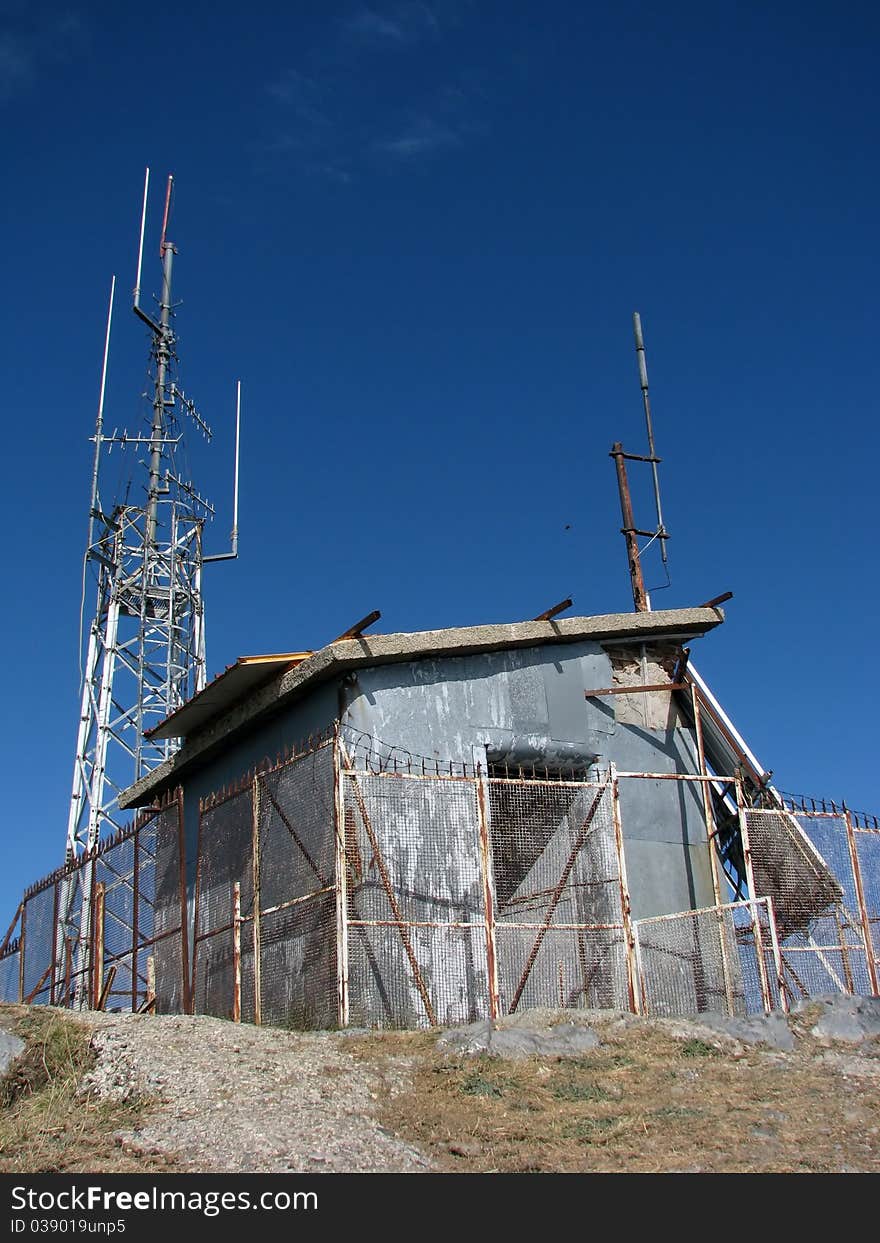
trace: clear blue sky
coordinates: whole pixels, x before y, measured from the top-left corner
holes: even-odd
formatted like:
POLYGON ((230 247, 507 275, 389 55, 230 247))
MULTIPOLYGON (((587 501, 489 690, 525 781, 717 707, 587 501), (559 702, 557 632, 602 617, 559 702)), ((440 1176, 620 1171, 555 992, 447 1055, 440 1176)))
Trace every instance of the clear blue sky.
MULTIPOLYGON (((192 445, 197 481, 221 506, 208 551, 228 544, 234 380, 242 376, 244 406, 240 560, 206 569, 210 673, 244 653, 318 647, 375 607, 385 631, 525 619, 570 594, 580 614, 631 608, 610 444, 645 449, 629 317, 638 308, 645 326, 673 581, 654 606, 692 605, 731 589, 727 624, 693 650, 703 673, 780 786, 878 809, 875 785, 878 189, 878 11, 871 3, 619 4, 392 0, 190 5, 0 3, 0 117, 3 171, 4 598, 3 837, 0 912, 12 911, 24 886, 62 861, 78 708, 78 607, 105 308, 111 273, 120 279, 106 415, 109 427, 138 427, 148 340, 130 312, 144 165, 155 172, 144 290, 156 291, 161 180, 174 172, 181 378, 219 433, 211 450, 192 445)), ((648 494, 639 489, 639 519, 649 525, 648 494)))

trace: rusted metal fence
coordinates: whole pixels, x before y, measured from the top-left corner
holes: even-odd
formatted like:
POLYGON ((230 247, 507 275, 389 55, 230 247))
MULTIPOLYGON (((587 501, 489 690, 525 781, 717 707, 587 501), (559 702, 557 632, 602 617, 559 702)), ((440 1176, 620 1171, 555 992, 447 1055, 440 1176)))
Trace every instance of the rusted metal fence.
POLYGON ((772 894, 781 959, 782 992, 785 1000, 794 1001, 825 993, 878 994, 878 960, 880 956, 880 827, 844 809, 822 810, 788 801, 777 807, 741 809, 742 836, 751 861, 754 891, 772 894), (797 842, 798 849, 780 850, 780 843, 797 842))
POLYGON ((787 1007, 800 998, 833 991, 876 995, 880 938, 880 825, 843 810, 781 804, 747 807, 738 778, 699 774, 483 772, 477 767, 417 759, 368 740, 332 732, 201 803, 189 926, 181 792, 89 856, 30 888, 0 950, 0 1000, 211 1014, 236 1020, 301 1028, 450 1025, 535 1007, 612 1007, 659 1015, 720 1011, 734 1016, 787 1007), (733 902, 715 851, 710 849, 716 904, 633 921, 630 912, 620 786, 638 781, 680 782, 680 801, 698 809, 710 842, 720 813, 739 821, 750 899, 733 902))
POLYGON ((242 787, 203 802, 200 811, 193 966, 193 992, 196 1011, 235 1019, 304 1028, 336 1026, 339 1021, 337 987, 337 915, 334 746, 332 735, 291 756, 275 768, 251 775, 242 787))
POLYGON ((634 925, 642 1013, 670 1017, 711 1011, 733 1017, 769 1011, 785 1004, 785 996, 780 987, 782 966, 770 899, 764 898, 638 920, 634 925))
POLYGON ((66 1007, 137 1010, 149 1007, 166 1013, 177 1012, 188 1008, 185 859, 180 800, 177 794, 162 807, 140 816, 134 824, 75 863, 55 872, 25 892, 20 914, 20 934, 17 942, 10 942, 0 960, 0 999, 66 1007))

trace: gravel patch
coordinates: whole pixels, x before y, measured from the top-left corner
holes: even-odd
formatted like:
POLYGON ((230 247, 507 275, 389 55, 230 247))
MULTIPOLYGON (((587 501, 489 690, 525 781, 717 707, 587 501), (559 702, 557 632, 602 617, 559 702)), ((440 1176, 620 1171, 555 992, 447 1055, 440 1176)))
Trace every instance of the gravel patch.
POLYGON ((203 1016, 139 1016, 89 1013, 76 1018, 90 1026, 98 1063, 82 1083, 81 1092, 112 1100, 144 1098, 154 1101, 142 1126, 118 1137, 125 1151, 177 1156, 184 1168, 207 1172, 413 1172, 431 1169, 431 1164, 419 1151, 385 1131, 374 1118, 379 1102, 407 1087, 409 1064, 406 1058, 389 1059, 380 1072, 365 1066, 347 1051, 345 1038, 330 1032, 301 1033, 232 1023, 203 1016))

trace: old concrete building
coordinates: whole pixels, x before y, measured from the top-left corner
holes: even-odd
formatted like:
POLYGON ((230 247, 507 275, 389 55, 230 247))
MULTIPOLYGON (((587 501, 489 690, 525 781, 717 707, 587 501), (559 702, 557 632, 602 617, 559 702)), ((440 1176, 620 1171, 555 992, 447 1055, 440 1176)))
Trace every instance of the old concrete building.
MULTIPOLYGON (((122 807, 142 807, 173 786, 183 785, 189 859, 195 858, 199 800, 236 783, 250 770, 339 721, 348 736, 372 739, 372 750, 482 768, 488 774, 502 770, 588 776, 614 763, 622 773, 697 774, 699 764, 693 728, 669 692, 607 693, 639 685, 672 684, 683 645, 713 630, 724 620, 720 608, 695 608, 560 619, 342 639, 316 652, 241 659, 153 732, 153 737, 183 737, 183 746, 173 757, 122 796, 122 807)), ((659 779, 625 783, 620 796, 634 918, 710 905, 714 896, 701 789, 659 779)))

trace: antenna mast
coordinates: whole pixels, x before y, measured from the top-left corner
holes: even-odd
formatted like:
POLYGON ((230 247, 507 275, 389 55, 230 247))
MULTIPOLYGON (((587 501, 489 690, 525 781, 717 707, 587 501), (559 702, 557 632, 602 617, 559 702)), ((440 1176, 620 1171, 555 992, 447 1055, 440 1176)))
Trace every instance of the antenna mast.
MULTIPOLYGON (((174 179, 168 177, 160 250, 162 273, 157 315, 151 317, 140 305, 142 266, 150 169, 146 169, 133 310, 150 331, 152 394, 148 430, 105 434, 104 402, 112 297, 108 317, 92 476, 85 568, 95 584, 95 610, 89 627, 82 673, 81 705, 67 833, 68 861, 94 848, 102 837, 123 826, 117 802, 120 792, 168 757, 179 745, 176 740, 150 740, 149 731, 204 686, 206 678, 202 578, 204 526, 214 515, 214 509, 179 472, 176 463, 183 460, 183 424, 188 416, 209 442, 213 433, 175 380, 177 362, 172 279, 176 247, 167 237, 174 179), (100 463, 113 450, 147 454, 131 465, 130 485, 142 474, 141 502, 101 496, 100 463)), ((70 894, 61 915, 61 923, 75 917, 76 895, 70 894)), ((86 928, 75 931, 81 946, 85 947, 86 928)), ((237 488, 233 553, 237 551, 237 488)))
POLYGON ((641 561, 642 555, 654 540, 659 540, 662 561, 669 586, 668 561, 666 543, 669 537, 663 521, 659 484, 658 465, 661 460, 656 454, 652 421, 644 343, 640 315, 634 311, 633 320, 635 344, 648 440, 648 456, 624 452, 621 442, 614 443, 610 455, 615 459, 623 525, 621 531, 625 539, 633 599, 636 611, 651 611, 650 596, 645 586, 641 561), (635 524, 625 461, 647 462, 651 464, 657 525, 654 531, 638 529, 635 524), (638 542, 639 537, 647 538, 648 543, 640 549, 638 542))

